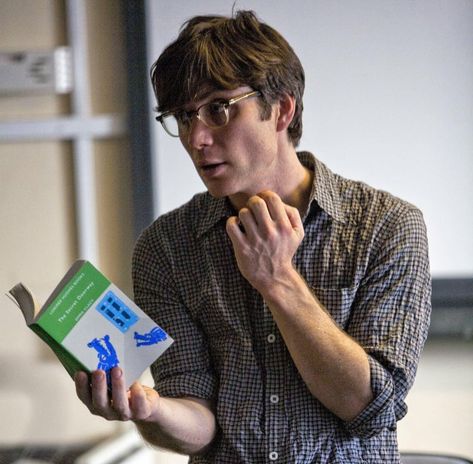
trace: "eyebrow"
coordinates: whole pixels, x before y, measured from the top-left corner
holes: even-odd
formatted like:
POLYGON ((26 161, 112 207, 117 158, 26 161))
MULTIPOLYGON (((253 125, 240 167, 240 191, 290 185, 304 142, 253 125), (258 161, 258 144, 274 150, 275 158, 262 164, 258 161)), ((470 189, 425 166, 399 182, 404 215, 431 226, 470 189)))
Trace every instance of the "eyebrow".
MULTIPOLYGON (((178 107, 170 110, 163 113, 177 113, 182 111, 185 112, 191 112, 195 110, 186 110, 185 108, 186 106, 195 104, 199 101, 205 100, 213 94, 217 94, 210 99, 207 103, 209 103, 215 100, 231 100, 234 96, 230 96, 217 95, 221 92, 229 92, 235 89, 219 89, 215 88, 205 89, 200 91, 199 91, 194 94, 192 101, 178 107)), ((200 104, 196 106, 201 106, 200 104)))
POLYGON ((214 94, 218 94, 214 96, 213 96, 211 100, 218 99, 228 100, 234 97, 225 96, 221 95, 217 95, 222 92, 228 92, 233 90, 231 89, 217 89, 213 88, 213 89, 204 90, 195 94, 193 98, 193 102, 195 102, 205 100, 214 94))
POLYGON ((194 103, 196 101, 202 100, 207 98, 212 94, 218 91, 219 90, 213 89, 209 89, 207 90, 199 91, 194 94, 193 99, 194 103))

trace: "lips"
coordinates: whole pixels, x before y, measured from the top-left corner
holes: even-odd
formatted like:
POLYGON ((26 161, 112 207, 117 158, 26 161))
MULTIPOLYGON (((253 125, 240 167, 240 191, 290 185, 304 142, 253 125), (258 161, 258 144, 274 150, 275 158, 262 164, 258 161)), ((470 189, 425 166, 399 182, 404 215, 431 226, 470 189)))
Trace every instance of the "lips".
POLYGON ((199 164, 198 166, 201 173, 206 177, 213 177, 218 175, 222 173, 227 163, 223 162, 208 162, 207 160, 207 162, 199 164))
POLYGON ((222 162, 217 162, 213 163, 207 163, 200 166, 201 169, 205 171, 208 171, 216 168, 219 166, 225 164, 222 162))

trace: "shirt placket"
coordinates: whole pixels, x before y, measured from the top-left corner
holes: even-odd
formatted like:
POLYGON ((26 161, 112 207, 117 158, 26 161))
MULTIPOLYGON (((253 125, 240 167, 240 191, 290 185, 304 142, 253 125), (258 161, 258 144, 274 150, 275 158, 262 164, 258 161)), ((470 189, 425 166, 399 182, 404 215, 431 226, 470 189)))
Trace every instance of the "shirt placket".
POLYGON ((285 359, 285 351, 283 341, 266 302, 264 302, 264 323, 266 379, 265 398, 265 409, 266 413, 265 422, 266 435, 267 439, 266 444, 266 457, 265 461, 270 463, 283 462, 285 442, 287 435, 287 420, 284 407, 284 391, 285 359))

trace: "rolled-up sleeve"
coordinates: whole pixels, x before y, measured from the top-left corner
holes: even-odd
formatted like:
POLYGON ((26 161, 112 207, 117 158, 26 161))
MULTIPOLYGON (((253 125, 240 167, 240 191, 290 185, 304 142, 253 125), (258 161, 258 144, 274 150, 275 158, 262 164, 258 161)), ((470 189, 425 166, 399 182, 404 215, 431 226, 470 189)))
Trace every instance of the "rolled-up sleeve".
POLYGON ((211 366, 207 345, 201 330, 196 322, 191 317, 180 294, 174 276, 172 261, 170 257, 170 251, 163 236, 157 233, 155 224, 141 235, 135 247, 132 266, 134 295, 136 303, 159 325, 174 339, 174 343, 151 367, 156 389, 162 396, 173 397, 180 397, 191 396, 207 399, 214 397, 216 389, 216 381, 211 366))
POLYGON ((389 215, 381 225, 373 247, 366 273, 360 285, 353 303, 352 317, 346 331, 366 350, 370 364, 371 384, 374 399, 355 419, 344 424, 350 435, 366 438, 374 435, 385 429, 396 430, 396 423, 408 412, 404 400, 413 383, 420 355, 427 336, 431 309, 431 281, 429 267, 427 238, 424 222, 420 211, 411 206, 395 214, 389 215))

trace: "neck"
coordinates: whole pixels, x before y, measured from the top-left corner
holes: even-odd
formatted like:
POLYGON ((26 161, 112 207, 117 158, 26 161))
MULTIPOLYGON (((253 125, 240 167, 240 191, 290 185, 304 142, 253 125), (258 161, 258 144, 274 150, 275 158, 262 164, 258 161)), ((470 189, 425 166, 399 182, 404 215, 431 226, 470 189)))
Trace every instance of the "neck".
POLYGON ((313 179, 313 172, 302 165, 297 156, 294 148, 290 155, 282 166, 278 166, 273 172, 276 173, 272 176, 269 175, 259 187, 257 191, 251 192, 242 192, 229 197, 231 204, 238 210, 245 206, 250 197, 266 190, 272 191, 278 194, 281 198, 283 202, 298 209, 302 217, 307 210, 313 179))
POLYGON ((301 169, 299 182, 296 184, 295 188, 286 195, 281 195, 283 202, 298 209, 302 218, 305 215, 309 202, 311 190, 312 190, 313 176, 313 172, 304 166, 299 162, 301 169))

